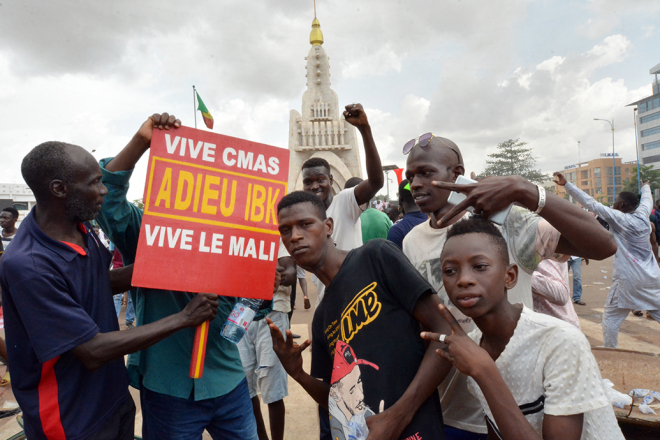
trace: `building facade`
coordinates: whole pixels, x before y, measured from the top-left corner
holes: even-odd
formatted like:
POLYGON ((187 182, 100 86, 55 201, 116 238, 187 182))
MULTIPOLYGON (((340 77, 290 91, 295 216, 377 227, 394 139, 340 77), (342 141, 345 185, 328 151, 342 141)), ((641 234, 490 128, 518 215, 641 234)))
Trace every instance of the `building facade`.
POLYGON ((329 58, 322 46, 323 36, 318 19, 314 17, 310 39, 311 48, 306 58, 307 80, 307 88, 302 97, 302 114, 293 108, 290 112, 289 139, 290 158, 289 173, 289 191, 302 190, 302 164, 311 157, 320 157, 326 159, 330 165, 334 181, 333 189, 335 193, 343 189, 346 180, 354 176, 362 177, 362 174, 355 127, 346 122, 343 116, 343 105, 340 109, 337 93, 330 88, 330 71, 329 58))
MULTIPOLYGON (((599 158, 586 162, 566 166, 561 172, 566 178, 569 181, 601 203, 612 204, 616 195, 623 190, 623 185, 627 179, 637 179, 634 168, 636 167, 636 161, 624 162, 617 155, 615 158, 615 171, 613 175, 612 166, 612 153, 603 153, 599 158), (615 183, 616 189, 613 188, 613 177, 615 183)), ((561 197, 566 197, 566 192, 564 187, 555 184, 555 194, 561 197)))
POLYGON ((636 123, 637 137, 637 147, 640 163, 644 165, 653 165, 655 169, 660 170, 660 83, 658 77, 660 73, 660 64, 659 64, 650 69, 649 73, 655 76, 652 85, 652 95, 628 105, 634 106, 636 123))

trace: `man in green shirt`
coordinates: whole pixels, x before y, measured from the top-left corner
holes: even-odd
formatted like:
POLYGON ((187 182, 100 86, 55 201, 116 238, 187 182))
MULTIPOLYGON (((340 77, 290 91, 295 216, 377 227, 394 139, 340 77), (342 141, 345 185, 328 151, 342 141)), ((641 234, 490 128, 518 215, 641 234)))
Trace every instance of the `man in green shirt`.
MULTIPOLYGON (((370 240, 377 238, 387 239, 389 230, 392 226, 392 222, 386 214, 379 210, 367 206, 367 208, 360 216, 362 239, 363 244, 370 240)), ((352 177, 346 181, 344 190, 356 186, 364 180, 359 177, 352 177)))
MULTIPOLYGON (((173 440, 177 439, 200 438, 205 428, 214 439, 236 438, 257 440, 257 432, 246 380, 237 346, 221 337, 221 328, 234 305, 236 299, 220 296, 217 318, 211 322, 208 335, 204 374, 198 379, 189 378, 189 372, 195 328, 185 329, 158 343, 129 357, 128 370, 131 386, 140 389, 144 439, 173 440)), ((173 116, 163 113, 149 117, 127 145, 116 157, 101 160, 102 182, 109 189, 97 221, 121 254, 126 265, 132 264, 135 259, 143 211, 127 200, 129 181, 135 164, 148 151, 154 128, 175 130, 182 124, 173 116)), ((137 326, 144 325, 181 311, 192 298, 194 294, 142 288, 130 290, 136 309, 137 326)))

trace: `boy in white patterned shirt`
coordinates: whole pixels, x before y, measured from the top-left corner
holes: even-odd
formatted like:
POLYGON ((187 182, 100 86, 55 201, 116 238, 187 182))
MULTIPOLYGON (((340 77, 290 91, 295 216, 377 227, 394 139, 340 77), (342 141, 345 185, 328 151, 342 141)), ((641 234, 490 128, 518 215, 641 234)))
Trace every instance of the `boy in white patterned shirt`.
POLYGON ((472 318, 478 328, 467 335, 445 306, 439 305, 441 312, 452 328, 451 336, 422 332, 423 338, 447 343, 446 349, 436 351, 469 377, 469 391, 479 399, 485 415, 490 437, 508 440, 553 439, 560 440, 624 440, 613 411, 606 397, 598 367, 585 336, 572 325, 552 317, 534 312, 523 306, 508 303, 507 291, 516 285, 518 266, 510 264, 505 240, 494 225, 476 216, 457 223, 449 230, 441 258, 444 286, 451 302, 464 314, 472 318))

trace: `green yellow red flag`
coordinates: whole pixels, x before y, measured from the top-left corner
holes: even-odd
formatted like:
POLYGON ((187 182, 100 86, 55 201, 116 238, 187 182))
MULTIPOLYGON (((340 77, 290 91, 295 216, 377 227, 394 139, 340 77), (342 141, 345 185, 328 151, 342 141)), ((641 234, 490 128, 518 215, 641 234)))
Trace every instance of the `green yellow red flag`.
POLYGON ((198 109, 202 114, 204 122, 207 127, 207 128, 212 129, 213 127, 213 118, 212 116, 206 107, 198 93, 196 91, 198 102, 198 109))

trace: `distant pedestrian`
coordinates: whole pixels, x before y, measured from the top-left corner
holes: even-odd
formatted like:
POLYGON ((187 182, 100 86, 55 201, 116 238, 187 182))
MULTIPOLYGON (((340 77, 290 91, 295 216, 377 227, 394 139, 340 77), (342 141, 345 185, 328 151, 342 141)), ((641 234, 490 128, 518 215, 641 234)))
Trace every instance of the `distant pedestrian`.
POLYGON ((403 218, 392 226, 389 231, 387 238, 400 248, 402 248, 403 239, 414 227, 428 220, 428 215, 420 211, 419 207, 416 205, 411 193, 408 180, 404 179, 399 186, 398 193, 399 204, 403 213, 403 218))
MULTIPOLYGON (((574 304, 583 305, 581 306, 587 305, 581 299, 582 294, 582 290, 581 273, 582 258, 578 256, 571 256, 567 263, 568 269, 572 270, 573 274, 573 293, 572 297, 574 304)), ((588 259, 584 261, 588 266, 588 259)))
POLYGON ((19 217, 19 214, 17 209, 13 207, 5 207, 0 214, 0 226, 2 229, 0 232, 0 256, 4 250, 6 250, 17 231, 16 224, 19 217))
POLYGON ((548 315, 569 323, 580 329, 579 319, 571 302, 571 298, 568 280, 568 265, 549 259, 540 262, 532 276, 533 310, 536 312, 548 315))

